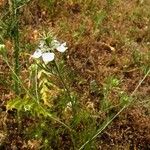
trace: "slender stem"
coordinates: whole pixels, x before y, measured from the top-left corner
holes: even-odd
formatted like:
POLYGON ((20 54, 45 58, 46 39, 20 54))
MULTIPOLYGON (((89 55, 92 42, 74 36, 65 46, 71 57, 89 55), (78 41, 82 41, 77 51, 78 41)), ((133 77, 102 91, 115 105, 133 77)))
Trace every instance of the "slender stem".
MULTIPOLYGON (((13 40, 14 46, 14 70, 18 77, 19 75, 19 50, 20 52, 19 47, 19 31, 18 27, 19 29, 18 18, 18 13, 19 13, 17 9, 17 2, 16 0, 12 0, 12 24, 13 27, 11 33, 12 31, 11 35, 13 40)), ((16 79, 14 75, 14 83, 15 91, 18 96, 19 92, 19 83, 17 79, 17 77, 16 79)))
POLYGON ((37 101, 39 104, 39 100, 38 87, 38 65, 36 63, 35 76, 35 92, 37 101))
POLYGON ((69 89, 65 83, 62 76, 61 75, 61 74, 58 67, 57 63, 54 61, 55 66, 60 79, 64 87, 69 98, 71 103, 72 103, 72 106, 74 106, 74 102, 72 100, 69 89))
MULTIPOLYGON (((74 107, 74 102, 71 97, 69 89, 65 83, 62 76, 61 75, 60 70, 59 72, 59 68, 56 62, 54 61, 55 66, 60 79, 64 87, 64 89, 65 89, 68 96, 72 105, 73 114, 73 118, 75 116, 76 112, 75 108, 74 107)), ((71 134, 71 136, 73 147, 74 150, 76 149, 75 146, 74 134, 71 134)))
MULTIPOLYGON (((106 128, 119 114, 130 105, 132 101, 130 101, 130 102, 122 107, 111 119, 104 124, 105 125, 101 127, 94 136, 85 142, 79 149, 80 150, 82 150, 87 144, 93 140, 101 133, 102 133, 103 130, 106 129, 106 128)), ((131 94, 129 98, 131 99, 132 97, 136 92, 146 78, 150 72, 150 68, 142 79, 141 81, 140 79, 140 81, 133 92, 131 94)))
POLYGON ((126 108, 126 104, 125 106, 121 108, 119 112, 113 116, 110 120, 106 122, 104 126, 101 127, 93 137, 85 142, 79 149, 80 150, 82 150, 85 146, 99 135, 111 122, 126 108))

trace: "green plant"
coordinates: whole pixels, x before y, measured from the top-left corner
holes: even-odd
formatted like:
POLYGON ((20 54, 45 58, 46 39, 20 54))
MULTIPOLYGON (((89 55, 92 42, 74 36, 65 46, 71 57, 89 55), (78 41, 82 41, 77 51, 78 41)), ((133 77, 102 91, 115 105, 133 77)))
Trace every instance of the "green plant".
MULTIPOLYGON (((29 90, 24 86, 19 77, 16 73, 11 67, 8 61, 7 62, 7 57, 3 57, 5 61, 12 71, 14 75, 17 79, 19 83, 23 88, 25 91, 26 95, 23 99, 18 97, 17 99, 13 99, 8 102, 7 105, 7 110, 15 109, 19 112, 23 113, 24 112, 28 112, 35 117, 39 117, 42 116, 45 118, 50 118, 55 121, 58 122, 69 129, 72 132, 70 127, 52 115, 54 113, 58 114, 57 110, 55 113, 55 109, 54 102, 58 99, 63 100, 61 99, 65 99, 64 104, 63 104, 66 108, 69 102, 70 103, 69 105, 71 112, 70 116, 71 114, 74 118, 76 115, 76 99, 73 92, 68 88, 67 77, 68 76, 62 75, 66 72, 64 71, 65 67, 63 61, 58 60, 61 58, 56 58, 55 51, 56 48, 58 51, 63 53, 67 48, 65 43, 61 44, 50 34, 47 35, 44 35, 43 39, 40 42, 39 48, 37 49, 31 57, 35 59, 35 64, 32 64, 30 68, 30 78, 31 80, 29 85, 29 90), (42 58, 42 60, 39 59, 42 58)), ((73 136, 71 132, 71 140, 74 144, 73 136)), ((62 109, 67 109, 65 108, 61 108, 62 110, 60 111, 65 111, 62 109)))
POLYGON ((109 110, 109 108, 113 107, 112 106, 110 99, 109 101, 109 96, 111 93, 113 89, 118 90, 119 83, 120 81, 116 78, 112 76, 110 78, 109 76, 106 80, 106 82, 104 86, 103 87, 103 92, 104 98, 102 100, 101 105, 101 109, 102 111, 109 110))
MULTIPOLYGON (((104 138, 99 138, 105 130, 116 117, 118 122, 124 117, 119 117, 122 111, 136 103, 137 105, 139 99, 144 99, 143 104, 148 102, 148 96, 141 96, 141 91, 137 94, 136 92, 140 85, 143 93, 143 87, 149 85, 144 80, 149 74, 149 54, 144 52, 150 47, 145 47, 145 41, 148 45, 147 27, 146 23, 140 22, 138 20, 144 18, 147 20, 144 13, 142 18, 137 11, 129 21, 128 15, 132 11, 123 8, 122 4, 127 5, 122 1, 118 1, 117 6, 118 10, 114 10, 115 6, 114 4, 115 0, 100 1, 98 0, 71 0, 67 1, 49 0, 32 1, 29 7, 30 15, 34 15, 34 11, 38 12, 36 17, 35 22, 27 24, 23 22, 24 16, 21 16, 20 8, 24 7, 29 1, 25 0, 10 0, 9 7, 3 10, 5 14, 1 17, 0 26, 0 43, 4 43, 8 40, 12 42, 13 58, 10 52, 6 50, 4 44, 0 45, 0 52, 4 61, 7 65, 9 70, 13 75, 13 83, 15 86, 16 96, 13 92, 13 98, 9 98, 6 105, 7 112, 13 112, 14 116, 13 120, 17 121, 18 129, 18 133, 21 133, 21 137, 28 149, 80 149, 93 150, 101 148, 108 149, 102 146, 106 142, 104 138), (40 29, 46 28, 48 29, 35 43, 31 41, 29 35, 24 33, 28 27, 33 31, 34 29, 38 34, 40 29), (129 83, 125 83, 125 80, 134 82, 140 77, 143 72, 146 76, 142 79, 131 94, 125 90, 129 83), (68 53, 64 53, 68 48, 66 43, 57 41, 55 36, 51 33, 45 33, 52 27, 59 35, 63 39, 65 36, 70 46, 68 53), (139 31, 144 31, 143 38, 141 44, 135 41, 139 31), (92 67, 94 64, 94 71, 91 72, 90 63, 86 62, 92 58, 92 67), (79 63, 79 70, 76 71, 80 75, 75 75, 73 69, 77 69, 79 63), (36 148, 32 147, 34 144, 33 139, 38 143, 36 148), (28 54, 35 48, 33 55, 28 54), (130 26, 130 20, 136 27, 130 26), (115 76, 104 76, 115 73, 115 76), (128 34, 132 28, 133 33, 128 34), (111 46, 113 48, 113 52, 109 49, 111 46), (108 49, 103 44, 109 45, 108 49), (91 31, 86 32, 87 28, 91 31), (75 65, 70 67, 71 63, 75 65), (125 18, 122 14, 123 11, 125 18), (79 18, 81 21, 79 24, 79 18)), ((8 84, 4 77, 0 79, 1 86, 7 86, 12 85, 11 80, 8 84)), ((115 127, 112 125, 107 132, 110 139, 115 127)), ((128 4, 132 7, 131 5, 136 3, 132 2, 128 4)), ((0 72, 5 74, 6 70, 0 72)), ((8 89, 10 93, 11 86, 8 89)), ((115 149, 118 148, 116 143, 115 149)))
MULTIPOLYGON (((19 61, 20 55, 20 41, 19 24, 20 23, 19 21, 20 17, 19 12, 20 8, 22 7, 30 1, 31 0, 9 0, 8 3, 8 7, 9 8, 5 9, 4 14, 5 15, 1 16, 0 26, 0 30, 2 30, 1 34, 0 35, 0 39, 4 44, 4 39, 10 39, 12 41, 13 45, 13 64, 14 71, 18 77, 20 74, 20 65, 19 61)), ((20 86, 18 81, 16 77, 14 75, 13 77, 14 85, 14 89, 17 95, 20 94, 20 86)))
POLYGON ((76 39, 80 41, 80 39, 82 36, 82 34, 83 36, 86 30, 86 28, 85 23, 84 23, 80 25, 78 29, 73 32, 73 37, 76 39))
MULTIPOLYGON (((11 0, 10 2, 9 0, 10 13, 11 27, 10 31, 11 29, 10 35, 12 39, 14 46, 14 70, 17 76, 19 76, 19 57, 20 49, 19 42, 20 44, 19 35, 19 18, 18 20, 19 14, 19 8, 18 10, 19 5, 18 2, 20 1, 15 0, 11 0)), ((19 94, 19 83, 15 76, 14 77, 14 85, 16 94, 19 94)))
MULTIPOLYGON (((87 140, 79 149, 80 150, 84 149, 86 145, 87 145, 96 138, 107 128, 110 123, 112 123, 112 122, 116 117, 122 113, 122 111, 123 111, 130 106, 130 105, 133 101, 132 97, 135 95, 138 89, 146 78, 148 77, 150 73, 150 68, 145 75, 139 82, 132 93, 131 94, 128 98, 125 98, 125 102, 127 100, 131 100, 127 102, 129 103, 124 103, 124 104, 120 110, 115 114, 110 117, 109 115, 108 118, 109 119, 106 119, 94 135, 87 140)), ((114 84, 115 82, 115 86, 117 82, 115 80, 114 84)))
POLYGON ((94 27, 94 33, 98 33, 97 32, 102 30, 102 28, 101 30, 103 21, 107 16, 107 12, 105 10, 101 10, 97 12, 93 15, 94 27))

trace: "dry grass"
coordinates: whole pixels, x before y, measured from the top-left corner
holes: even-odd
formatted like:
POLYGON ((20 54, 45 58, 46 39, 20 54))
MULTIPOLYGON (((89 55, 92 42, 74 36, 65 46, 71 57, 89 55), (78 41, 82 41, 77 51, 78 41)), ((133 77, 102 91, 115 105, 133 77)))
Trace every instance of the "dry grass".
MULTIPOLYGON (((66 55, 66 61, 68 66, 76 75, 73 82, 72 87, 81 96, 80 105, 88 109, 93 113, 101 115, 100 121, 105 120, 107 113, 99 113, 101 101, 104 96, 102 92, 92 91, 90 85, 91 81, 96 81, 101 91, 102 90, 106 80, 110 76, 115 76, 122 82, 119 86, 119 90, 130 94, 144 75, 150 64, 150 19, 150 11, 149 13, 150 4, 149 0, 142 1, 140 0, 125 1, 121 0, 107 1, 79 1, 81 0, 72 1, 56 0, 52 5, 46 1, 40 0, 40 2, 34 0, 20 10, 20 29, 23 53, 32 53, 35 46, 38 42, 39 34, 44 30, 51 30, 61 39, 68 42, 69 49, 66 55)), ((148 105, 139 104, 143 101, 146 101, 150 96, 150 78, 148 77, 141 85, 135 98, 135 106, 128 109, 115 119, 113 123, 96 141, 96 149, 119 149, 117 150, 126 149, 145 150, 150 148, 150 129, 149 127, 150 121, 148 105)), ((15 145, 20 144, 20 147, 23 147, 23 140, 21 134, 17 135, 19 131, 10 131, 17 128, 14 122, 9 122, 9 125, 13 124, 8 133, 9 133, 10 142, 6 142, 7 147, 8 149, 10 144, 15 145), (10 136, 14 136, 15 142, 10 136)), ((117 90, 113 90, 109 96, 109 101, 115 106, 117 105, 120 97, 117 94, 117 90)), ((0 88, 3 96, 2 101, 8 98, 9 89, 2 84, 0 88)), ((68 135, 62 135, 61 137, 63 142, 61 143, 62 149, 68 149, 67 146, 71 143, 67 143, 68 135)), ((1 61, 1 70, 6 76, 6 71, 1 61)), ((109 113, 113 113, 118 111, 118 108, 113 108, 109 113)), ((0 7, 6 8, 8 4, 0 4, 0 7)), ((6 39, 7 43, 10 39, 6 39)), ((24 72, 26 68, 22 66, 24 69, 24 72)), ((27 63, 24 59, 25 64, 27 63)))

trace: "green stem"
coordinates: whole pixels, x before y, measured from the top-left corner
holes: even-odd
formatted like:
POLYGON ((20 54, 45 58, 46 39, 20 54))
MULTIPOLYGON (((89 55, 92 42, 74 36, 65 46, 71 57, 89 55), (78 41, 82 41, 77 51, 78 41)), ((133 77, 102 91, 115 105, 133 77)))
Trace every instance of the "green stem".
MULTIPOLYGON (((54 63, 54 64, 56 68, 57 72, 62 83, 67 94, 72 105, 73 114, 73 118, 75 116, 76 112, 74 104, 74 102, 71 97, 69 89, 65 83, 61 74, 59 70, 59 68, 55 60, 54 63)), ((71 137, 73 146, 73 150, 77 149, 75 147, 75 145, 74 134, 71 134, 71 137)))
MULTIPOLYGON (((122 111, 124 111, 129 105, 130 107, 130 103, 131 104, 133 100, 131 101, 129 101, 131 102, 125 105, 113 116, 99 129, 98 129, 97 133, 84 143, 79 149, 80 150, 84 149, 87 144, 88 144, 96 138, 98 137, 96 136, 99 136, 108 126, 109 125, 110 125, 115 118, 119 115, 120 115, 122 111)), ((129 98, 133 98, 131 97, 134 96, 138 89, 149 74, 150 72, 150 68, 142 79, 141 81, 140 79, 140 81, 134 90, 131 94, 129 98)))
POLYGON ((62 83, 67 94, 72 105, 72 107, 74 111, 73 111, 75 115, 74 105, 74 102, 71 97, 69 88, 67 86, 64 81, 62 76, 59 70, 59 68, 56 62, 54 60, 54 64, 56 68, 56 70, 62 83))
POLYGON ((35 76, 35 92, 37 101, 39 104, 39 100, 38 87, 38 66, 39 65, 35 64, 36 65, 35 76))
MULTIPOLYGON (((17 4, 16 0, 12 0, 12 25, 13 27, 11 32, 12 32, 11 34, 14 45, 14 70, 17 76, 19 76, 19 50, 20 52, 19 47, 19 31, 18 16, 19 10, 17 8, 17 4)), ((14 75, 14 83, 15 91, 18 96, 19 92, 19 83, 17 79, 17 77, 16 79, 14 75)))

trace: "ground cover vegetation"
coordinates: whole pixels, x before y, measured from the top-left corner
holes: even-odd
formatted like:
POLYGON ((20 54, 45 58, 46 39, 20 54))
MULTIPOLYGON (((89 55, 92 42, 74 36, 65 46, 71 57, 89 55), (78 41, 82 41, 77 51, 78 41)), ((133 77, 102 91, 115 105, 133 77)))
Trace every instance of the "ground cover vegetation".
POLYGON ((150 0, 144 0, 86 0, 1 0, 0 3, 0 149, 13 150, 19 149, 24 150, 30 149, 37 150, 105 150, 150 150, 150 45, 150 0))

